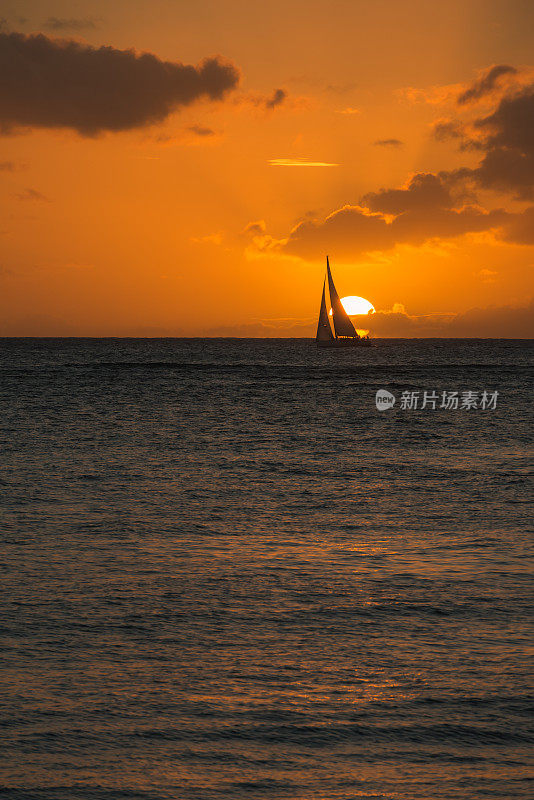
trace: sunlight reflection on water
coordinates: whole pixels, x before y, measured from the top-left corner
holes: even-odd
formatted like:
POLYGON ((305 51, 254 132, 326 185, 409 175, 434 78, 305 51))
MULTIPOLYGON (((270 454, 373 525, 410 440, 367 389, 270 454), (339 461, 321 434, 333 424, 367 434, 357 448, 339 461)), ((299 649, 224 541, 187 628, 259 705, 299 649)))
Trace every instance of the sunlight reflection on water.
POLYGON ((531 630, 528 575, 530 474, 529 345, 523 342, 381 342, 362 352, 317 352, 309 341, 139 340, 2 341, 2 461, 4 598, 2 617, 7 686, 3 796, 12 800, 141 800, 299 797, 314 800, 528 797, 529 727, 529 678, 525 665, 531 630), (483 388, 499 388, 500 400, 496 412, 376 412, 376 390, 483 388))

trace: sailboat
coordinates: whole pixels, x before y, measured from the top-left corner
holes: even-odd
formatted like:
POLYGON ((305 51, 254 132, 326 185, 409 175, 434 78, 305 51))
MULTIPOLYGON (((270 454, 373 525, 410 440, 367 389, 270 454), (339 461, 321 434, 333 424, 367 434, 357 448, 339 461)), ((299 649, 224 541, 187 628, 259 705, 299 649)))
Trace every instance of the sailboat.
POLYGON ((327 257, 327 267, 323 287, 316 338, 317 347, 327 347, 332 348, 362 346, 372 346, 369 338, 359 336, 342 304, 334 284, 330 268, 328 256, 327 257), (326 302, 326 286, 327 280, 330 303, 332 310, 333 332, 326 302))

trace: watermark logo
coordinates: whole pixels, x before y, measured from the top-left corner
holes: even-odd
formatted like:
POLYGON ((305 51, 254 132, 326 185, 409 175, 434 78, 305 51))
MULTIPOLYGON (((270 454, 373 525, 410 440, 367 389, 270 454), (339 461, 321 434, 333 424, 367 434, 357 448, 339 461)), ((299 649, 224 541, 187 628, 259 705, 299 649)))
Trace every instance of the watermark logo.
POLYGON ((394 395, 385 389, 381 389, 377 391, 375 400, 377 409, 380 411, 386 410, 393 407, 396 401, 396 399, 394 395))
MULTIPOLYGON (((400 395, 399 410, 432 410, 441 409, 449 411, 454 410, 470 411, 475 410, 496 410, 499 391, 490 392, 486 390, 480 391, 467 390, 463 391, 410 391, 406 390, 400 395)), ((393 407, 396 401, 395 395, 384 389, 379 389, 376 394, 376 406, 378 410, 382 411, 393 407)))

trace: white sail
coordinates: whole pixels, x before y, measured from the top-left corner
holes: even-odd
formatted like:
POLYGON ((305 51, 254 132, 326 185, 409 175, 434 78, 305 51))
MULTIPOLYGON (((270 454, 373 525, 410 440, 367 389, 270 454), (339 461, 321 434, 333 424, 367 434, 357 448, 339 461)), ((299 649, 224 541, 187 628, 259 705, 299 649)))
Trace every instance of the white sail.
POLYGON ((327 255, 327 270, 330 299, 332 310, 334 326, 336 337, 342 336, 355 337, 359 337, 342 304, 334 284, 330 269, 328 257, 327 255))

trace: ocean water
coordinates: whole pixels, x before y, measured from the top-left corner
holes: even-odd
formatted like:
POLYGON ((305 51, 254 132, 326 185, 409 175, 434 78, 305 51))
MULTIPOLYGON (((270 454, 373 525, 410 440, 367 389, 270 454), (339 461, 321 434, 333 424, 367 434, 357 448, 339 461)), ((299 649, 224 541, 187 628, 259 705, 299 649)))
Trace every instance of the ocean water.
POLYGON ((1 797, 18 800, 192 800, 301 798, 305 800, 532 798, 532 599, 531 452, 532 343, 521 341, 378 340, 370 350, 318 351, 309 340, 3 339, 1 345, 2 638, 3 667, 1 797), (442 409, 401 408, 402 392, 499 391, 496 408, 442 409), (397 397, 393 410, 377 411, 374 394, 385 388, 397 397))

